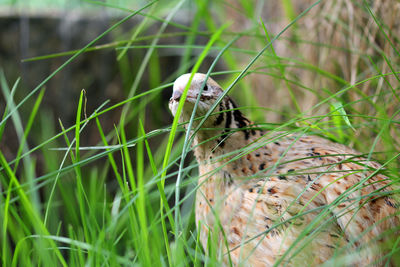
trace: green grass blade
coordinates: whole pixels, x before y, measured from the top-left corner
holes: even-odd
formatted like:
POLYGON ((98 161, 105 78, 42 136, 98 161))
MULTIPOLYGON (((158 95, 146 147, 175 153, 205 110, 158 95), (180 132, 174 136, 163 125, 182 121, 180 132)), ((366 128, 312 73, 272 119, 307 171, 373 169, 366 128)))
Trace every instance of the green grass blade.
POLYGON ((86 217, 87 211, 84 204, 88 202, 82 180, 82 176, 81 167, 79 164, 80 160, 80 126, 83 104, 84 100, 86 104, 86 94, 85 90, 82 90, 80 96, 78 105, 76 118, 75 137, 75 162, 78 163, 75 167, 77 190, 77 195, 82 225, 84 232, 85 238, 88 243, 90 239, 86 217))
MULTIPOLYGON (((301 112, 301 109, 295 96, 292 88, 285 78, 285 83, 292 101, 295 107, 298 112, 301 112)), ((276 62, 278 66, 282 77, 286 77, 285 70, 282 64, 281 63, 280 59, 277 55, 273 46, 274 45, 271 45, 271 49, 272 53, 275 57, 277 62, 276 62)), ((260 18, 261 23, 262 27, 263 27, 267 42, 271 44, 271 40, 268 33, 267 29, 262 19, 260 18)), ((286 0, 283 2, 285 2, 284 6, 288 6, 288 3, 286 2, 290 2, 290 0, 286 0)), ((293 15, 291 11, 290 12, 290 17, 293 15)), ((289 8, 284 8, 287 9, 289 8)))
POLYGON ((19 158, 22 152, 26 141, 29 134, 39 108, 44 95, 45 89, 44 87, 40 92, 36 100, 29 117, 28 122, 25 128, 24 134, 18 150, 17 153, 16 160, 14 167, 14 172, 17 170, 19 162, 19 158))
MULTIPOLYGON (((11 101, 12 101, 20 80, 20 78, 17 79, 13 86, 9 95, 6 93, 9 91, 8 86, 3 70, 0 69, 0 85, 1 85, 4 96, 7 101, 4 111, 3 116, 2 114, 2 119, 3 121, 8 114, 8 110, 10 109, 11 101)), ((6 124, 2 124, 1 126, 0 124, 0 141, 1 141, 6 124)))
MULTIPOLYGON (((0 150, 0 163, 3 167, 6 173, 9 177, 11 182, 16 186, 17 192, 20 198, 22 208, 24 209, 28 217, 35 228, 37 232, 45 236, 50 235, 47 229, 41 220, 39 215, 38 215, 36 210, 31 204, 29 199, 25 193, 21 188, 20 183, 7 162, 2 152, 0 150)), ((51 246, 60 262, 63 266, 67 266, 67 265, 62 255, 59 250, 54 243, 55 242, 50 242, 49 246, 51 246)))

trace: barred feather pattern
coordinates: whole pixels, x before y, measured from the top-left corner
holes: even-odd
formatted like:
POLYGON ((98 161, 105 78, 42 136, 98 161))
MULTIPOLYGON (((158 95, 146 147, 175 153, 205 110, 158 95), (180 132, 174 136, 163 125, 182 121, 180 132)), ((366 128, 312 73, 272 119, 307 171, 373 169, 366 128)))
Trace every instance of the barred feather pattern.
MULTIPOLYGON (((196 197, 196 219, 203 247, 207 252, 207 243, 213 235, 217 237, 223 257, 222 261, 226 264, 249 266, 271 266, 277 262, 291 266, 317 266, 327 261, 336 253, 359 250, 360 256, 353 264, 358 266, 371 265, 379 266, 385 263, 380 258, 379 243, 384 241, 384 231, 389 232, 398 227, 397 206, 390 194, 392 189, 390 180, 379 172, 381 165, 373 161, 360 157, 360 153, 350 148, 316 136, 310 136, 280 132, 269 133, 250 122, 238 109, 230 97, 225 96, 211 115, 196 134, 193 145, 196 158, 199 164, 199 186, 196 197)), ((209 77, 202 92, 201 87, 205 79, 205 74, 196 73, 191 83, 180 119, 183 123, 190 118, 196 99, 201 94, 196 116, 204 116, 223 92, 220 86, 209 77)), ((169 104, 172 114, 176 114, 178 102, 189 79, 190 74, 184 74, 176 80, 172 97, 169 104)), ((200 120, 196 120, 193 127, 197 127, 200 120)))

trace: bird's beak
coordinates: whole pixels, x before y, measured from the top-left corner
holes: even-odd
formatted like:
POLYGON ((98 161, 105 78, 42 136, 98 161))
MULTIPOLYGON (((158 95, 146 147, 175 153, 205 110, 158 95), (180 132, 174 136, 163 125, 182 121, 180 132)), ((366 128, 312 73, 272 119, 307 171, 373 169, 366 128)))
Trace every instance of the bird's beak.
POLYGON ((175 101, 179 101, 181 96, 182 96, 182 91, 178 90, 174 90, 171 99, 170 97, 170 101, 174 100, 175 101))

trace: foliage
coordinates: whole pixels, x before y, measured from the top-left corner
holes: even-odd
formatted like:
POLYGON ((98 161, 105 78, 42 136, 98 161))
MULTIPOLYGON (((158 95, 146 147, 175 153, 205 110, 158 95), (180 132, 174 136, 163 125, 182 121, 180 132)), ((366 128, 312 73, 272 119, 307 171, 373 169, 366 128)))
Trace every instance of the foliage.
MULTIPOLYGON (((243 110, 262 127, 271 131, 281 130, 319 135, 356 148, 368 158, 377 158, 385 167, 385 172, 395 184, 399 182, 399 125, 400 97, 399 25, 390 22, 400 5, 391 0, 392 9, 367 2, 335 1, 326 2, 290 1, 269 5, 263 1, 155 1, 144 3, 141 10, 130 10, 125 6, 91 1, 85 4, 126 12, 126 16, 80 50, 39 56, 25 60, 34 62, 68 55, 69 59, 19 101, 14 96, 20 87, 18 79, 11 87, 4 74, 0 76, 1 86, 6 105, 0 124, 0 139, 4 146, 3 132, 14 127, 20 148, 10 157, 0 150, 1 266, 84 266, 112 266, 127 265, 156 266, 219 265, 220 257, 216 243, 211 242, 207 256, 201 246, 194 216, 194 199, 197 186, 197 164, 190 156, 190 138, 176 121, 160 122, 161 114, 166 113, 167 99, 162 99, 162 90, 170 90, 171 82, 182 73, 199 70, 211 74, 231 94, 239 100, 243 110), (110 106, 107 100, 90 114, 86 114, 86 98, 84 90, 77 97, 76 124, 65 127, 60 119, 57 126, 42 105, 42 99, 46 97, 45 83, 88 51, 115 50, 124 84, 125 100, 110 106), (123 23, 139 15, 144 18, 131 31, 114 35, 115 41, 105 45, 95 46, 102 37, 120 28, 123 23), (89 124, 97 128, 98 143, 82 144, 81 138, 89 124), (172 73, 168 66, 163 65, 162 57, 179 52, 180 67, 172 73), (116 111, 121 113, 112 130, 105 133, 103 115, 116 111), (129 64, 128 53, 138 48, 145 52, 144 57, 129 64), (280 11, 267 20, 262 11, 275 8, 280 11), (23 114, 22 106, 32 107, 29 114, 23 114), (143 87, 147 78, 150 89, 143 87), (209 64, 210 57, 215 64, 209 64)), ((399 237, 394 235, 393 240, 387 244, 390 252, 385 256, 399 262, 399 237)), ((357 254, 345 255, 341 249, 332 261, 342 265, 357 254)), ((305 232, 299 244, 308 243, 305 232)), ((296 252, 300 245, 292 248, 296 252)))

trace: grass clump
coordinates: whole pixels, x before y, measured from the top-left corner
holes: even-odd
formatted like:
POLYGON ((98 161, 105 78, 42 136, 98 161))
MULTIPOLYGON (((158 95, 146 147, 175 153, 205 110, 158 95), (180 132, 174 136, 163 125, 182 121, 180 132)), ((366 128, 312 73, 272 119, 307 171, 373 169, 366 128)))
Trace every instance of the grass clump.
MULTIPOLYGON (((277 3, 238 1, 174 1, 170 3, 157 1, 143 2, 141 9, 131 10, 126 7, 90 1, 91 5, 124 11, 127 15, 79 50, 39 56, 25 60, 33 62, 68 56, 65 62, 21 99, 15 97, 17 91, 24 90, 17 79, 10 87, 6 76, 1 72, 0 82, 5 102, 0 127, 0 170, 1 266, 84 266, 122 266, 126 265, 157 266, 219 265, 221 258, 216 242, 210 242, 208 254, 201 246, 194 216, 194 201, 198 178, 197 164, 191 156, 190 140, 179 123, 167 115, 167 100, 163 91, 170 89, 173 80, 182 73, 199 71, 210 74, 223 85, 226 92, 240 100, 243 111, 267 130, 316 134, 356 148, 368 158, 379 159, 397 191, 399 179, 399 124, 400 98, 399 25, 394 20, 400 3, 388 0, 380 6, 366 1, 284 1, 277 3), (77 98, 75 122, 65 126, 62 120, 54 119, 45 104, 48 81, 72 64, 76 58, 104 49, 115 55, 125 100, 111 104, 107 99, 93 111, 85 110, 89 99, 83 90, 77 98), (128 34, 120 30, 124 23, 140 15, 142 19, 128 34), (178 56, 179 66, 173 70, 165 64, 165 57, 178 56), (101 38, 114 33, 114 40, 104 45, 94 46, 101 38), (8 141, 14 131, 18 149, 10 151, 8 141), (111 124, 104 117, 109 114, 119 114, 111 124), (132 60, 132 52, 143 52, 142 57, 132 60), (88 127, 95 129, 95 134, 88 138, 88 127)), ((387 244, 385 258, 399 264, 399 240, 393 228, 393 237, 387 244)), ((279 260, 283 262, 302 250, 311 237, 305 237, 314 229, 310 226, 296 245, 279 260)), ((357 259, 357 255, 338 250, 331 262, 342 264, 357 259)), ((320 216, 328 216, 329 207, 325 207, 320 216)), ((237 153, 245 156, 247 147, 237 153)), ((399 199, 396 190, 393 197, 399 199)))

